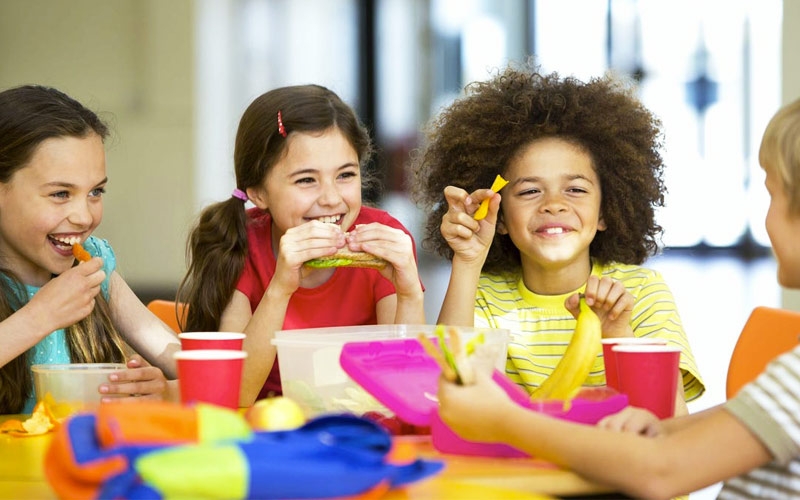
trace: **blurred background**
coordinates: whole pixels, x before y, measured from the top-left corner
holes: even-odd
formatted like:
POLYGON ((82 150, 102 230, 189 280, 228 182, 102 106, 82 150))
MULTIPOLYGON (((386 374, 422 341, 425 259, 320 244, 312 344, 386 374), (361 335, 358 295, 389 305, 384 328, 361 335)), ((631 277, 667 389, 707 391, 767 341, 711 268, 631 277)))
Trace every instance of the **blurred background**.
MULTIPOLYGON (((800 49, 800 2, 787 0, 323 0, 0 0, 0 89, 30 82, 55 86, 99 112, 112 125, 113 137, 107 144, 109 181, 103 223, 96 233, 110 241, 118 255, 120 272, 144 302, 156 297, 172 299, 185 270, 185 242, 189 229, 202 206, 228 197, 233 187, 232 143, 241 112, 256 96, 275 86, 315 82, 329 87, 354 107, 371 130, 379 150, 373 166, 383 179, 383 191, 366 194, 403 221, 421 244, 422 214, 407 200, 408 154, 421 144, 421 127, 471 81, 487 79, 509 61, 523 62, 531 56, 546 70, 587 79, 612 69, 638 80, 641 99, 663 120, 669 194, 658 219, 665 229, 663 253, 647 263, 662 272, 673 291, 707 385, 708 394, 690 406, 693 411, 724 400, 724 378, 730 351, 748 314, 756 304, 800 309, 799 294, 780 289, 763 224, 768 199, 756 158, 764 125, 781 104, 800 96, 800 59, 791 55, 800 49)), ((435 322, 450 270, 447 263, 419 248, 429 322, 435 322)))

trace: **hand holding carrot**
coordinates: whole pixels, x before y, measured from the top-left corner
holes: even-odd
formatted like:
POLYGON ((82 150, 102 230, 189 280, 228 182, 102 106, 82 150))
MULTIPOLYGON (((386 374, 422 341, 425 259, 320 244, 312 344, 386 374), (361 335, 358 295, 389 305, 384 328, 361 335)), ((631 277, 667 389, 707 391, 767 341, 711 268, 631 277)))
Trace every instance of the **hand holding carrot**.
POLYGON ((85 262, 89 261, 92 257, 90 253, 84 249, 80 242, 75 242, 72 247, 72 252, 74 256, 77 260, 81 262, 85 262))

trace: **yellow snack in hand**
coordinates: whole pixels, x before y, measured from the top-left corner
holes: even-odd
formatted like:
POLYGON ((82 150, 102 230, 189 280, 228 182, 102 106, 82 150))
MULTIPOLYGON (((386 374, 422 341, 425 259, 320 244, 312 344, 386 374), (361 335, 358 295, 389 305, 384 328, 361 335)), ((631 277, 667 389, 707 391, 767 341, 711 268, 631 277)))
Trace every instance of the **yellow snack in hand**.
MULTIPOLYGON (((481 203, 479 207, 474 214, 473 217, 476 220, 481 220, 487 216, 488 212, 489 202, 490 198, 485 198, 481 203)), ((502 176, 498 174, 495 179, 490 189, 496 193, 500 191, 508 182, 502 176)))

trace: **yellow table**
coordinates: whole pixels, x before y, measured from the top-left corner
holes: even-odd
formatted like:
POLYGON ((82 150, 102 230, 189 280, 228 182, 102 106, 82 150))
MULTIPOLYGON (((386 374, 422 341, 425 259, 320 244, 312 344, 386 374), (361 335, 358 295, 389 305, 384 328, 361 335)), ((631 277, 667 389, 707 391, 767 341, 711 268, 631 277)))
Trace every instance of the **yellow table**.
MULTIPOLYGON (((490 498, 538 500, 561 496, 609 493, 608 488, 592 483, 569 471, 559 469, 546 462, 534 459, 507 459, 450 455, 442 454, 433 449, 428 438, 416 436, 396 438, 402 443, 413 448, 422 457, 445 461, 445 469, 436 476, 388 493, 383 498, 389 500, 438 500, 444 498, 490 498)), ((53 434, 30 437, 14 437, 0 433, 0 499, 40 499, 45 500, 58 498, 45 479, 42 468, 44 456, 53 434)), ((0 423, 11 418, 24 419, 28 416, 10 415, 0 416, 0 423)))

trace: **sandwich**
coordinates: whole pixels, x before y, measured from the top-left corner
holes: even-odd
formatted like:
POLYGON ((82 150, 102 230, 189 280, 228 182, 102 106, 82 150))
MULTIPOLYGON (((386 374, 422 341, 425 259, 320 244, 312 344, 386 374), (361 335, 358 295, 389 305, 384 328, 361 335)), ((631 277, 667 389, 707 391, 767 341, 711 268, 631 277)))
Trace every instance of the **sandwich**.
POLYGON ((305 262, 304 265, 309 267, 316 268, 351 267, 381 269, 387 265, 387 261, 366 252, 354 252, 345 248, 337 251, 335 254, 314 259, 305 262))

